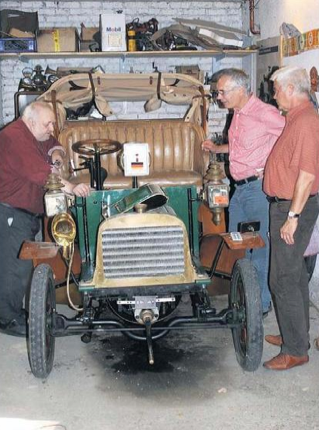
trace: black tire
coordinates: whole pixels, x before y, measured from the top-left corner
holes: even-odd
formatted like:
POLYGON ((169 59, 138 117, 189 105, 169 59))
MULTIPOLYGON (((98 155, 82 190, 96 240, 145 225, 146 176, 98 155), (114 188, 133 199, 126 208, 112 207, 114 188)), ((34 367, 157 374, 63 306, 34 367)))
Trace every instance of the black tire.
POLYGON ((230 305, 241 320, 238 326, 232 329, 232 334, 237 360, 241 367, 247 371, 255 371, 259 366, 261 361, 263 349, 263 335, 262 308, 258 278, 256 270, 250 261, 246 259, 241 259, 236 262, 233 270, 230 289, 230 305))
POLYGON ((52 318, 55 311, 56 304, 55 295, 55 290, 52 270, 50 266, 46 264, 40 264, 34 271, 31 286, 29 308, 29 325, 28 348, 29 360, 32 373, 39 378, 46 378, 50 373, 53 367, 55 344, 55 337, 52 336, 53 318, 52 318))

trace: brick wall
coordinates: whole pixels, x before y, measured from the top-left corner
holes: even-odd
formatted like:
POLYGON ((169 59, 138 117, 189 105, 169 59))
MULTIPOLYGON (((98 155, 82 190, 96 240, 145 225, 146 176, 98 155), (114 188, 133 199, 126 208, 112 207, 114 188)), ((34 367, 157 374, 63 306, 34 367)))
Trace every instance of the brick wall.
MULTIPOLYGON (((87 26, 98 26, 100 13, 108 11, 125 10, 127 23, 137 17, 143 22, 155 17, 158 19, 160 27, 174 23, 173 17, 194 18, 199 18, 213 21, 236 28, 242 28, 242 0, 194 2, 164 1, 154 2, 149 1, 137 2, 71 1, 5 1, 1 0, 0 9, 15 9, 27 11, 38 11, 40 28, 59 26, 61 27, 74 26, 79 30, 82 22, 87 26)), ((44 69, 48 66, 54 69, 59 66, 65 67, 96 66, 100 65, 106 73, 121 73, 128 72, 132 69, 136 72, 153 71, 153 61, 160 71, 173 71, 176 65, 198 64, 200 68, 210 75, 218 69, 225 67, 243 67, 241 58, 228 57, 215 60, 209 57, 198 56, 193 57, 165 57, 129 58, 125 59, 104 57, 95 59, 78 56, 74 58, 48 58, 30 59, 24 62, 17 59, 0 60, 0 84, 2 89, 0 99, 0 126, 9 122, 14 118, 14 101, 13 96, 17 89, 23 68, 28 67, 34 68, 35 64, 40 64, 44 69)), ((115 118, 146 118, 140 103, 127 103, 116 106, 116 113, 115 118)), ((185 107, 165 106, 155 112, 146 115, 148 117, 159 118, 168 116, 173 117, 179 117, 185 113, 185 107)), ((225 110, 216 110, 210 109, 210 131, 221 131, 224 124, 225 110)))

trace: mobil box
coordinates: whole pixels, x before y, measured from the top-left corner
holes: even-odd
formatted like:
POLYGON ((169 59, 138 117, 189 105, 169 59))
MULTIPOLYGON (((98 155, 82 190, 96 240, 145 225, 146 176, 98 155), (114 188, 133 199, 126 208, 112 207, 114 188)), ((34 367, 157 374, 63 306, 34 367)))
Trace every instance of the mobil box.
POLYGON ((102 51, 126 51, 126 36, 125 13, 109 13, 105 14, 100 14, 100 27, 101 39, 102 51))

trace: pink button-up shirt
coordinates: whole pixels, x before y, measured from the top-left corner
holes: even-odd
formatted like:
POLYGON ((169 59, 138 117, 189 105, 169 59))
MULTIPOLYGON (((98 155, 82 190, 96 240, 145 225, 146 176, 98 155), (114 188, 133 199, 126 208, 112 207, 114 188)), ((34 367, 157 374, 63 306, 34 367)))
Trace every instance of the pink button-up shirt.
POLYGON ((252 95, 249 100, 243 108, 239 110, 235 109, 231 125, 229 131, 229 149, 230 171, 233 178, 237 181, 243 179, 256 175, 259 170, 264 168, 267 159, 276 141, 281 134, 285 124, 285 119, 273 105, 266 104, 253 95, 252 95))

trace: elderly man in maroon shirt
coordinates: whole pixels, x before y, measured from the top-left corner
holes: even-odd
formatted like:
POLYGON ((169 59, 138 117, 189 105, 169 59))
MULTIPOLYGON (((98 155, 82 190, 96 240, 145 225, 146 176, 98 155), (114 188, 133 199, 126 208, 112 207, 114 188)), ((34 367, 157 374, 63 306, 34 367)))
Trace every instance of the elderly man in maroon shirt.
MULTIPOLYGON (((23 116, 3 129, 0 133, 0 237, 1 248, 0 269, 0 331, 11 335, 26 336, 26 313, 22 308, 23 300, 30 282, 32 271, 32 261, 19 260, 18 256, 23 240, 34 240, 40 226, 40 218, 44 211, 43 203, 44 185, 48 176, 52 171, 57 172, 51 165, 52 161, 62 161, 63 149, 57 140, 51 136, 53 132, 55 117, 49 104, 41 102, 34 102, 25 109, 23 116)), ((84 184, 74 185, 65 180, 61 180, 65 186, 64 191, 84 197, 89 194, 89 187, 84 184)))

